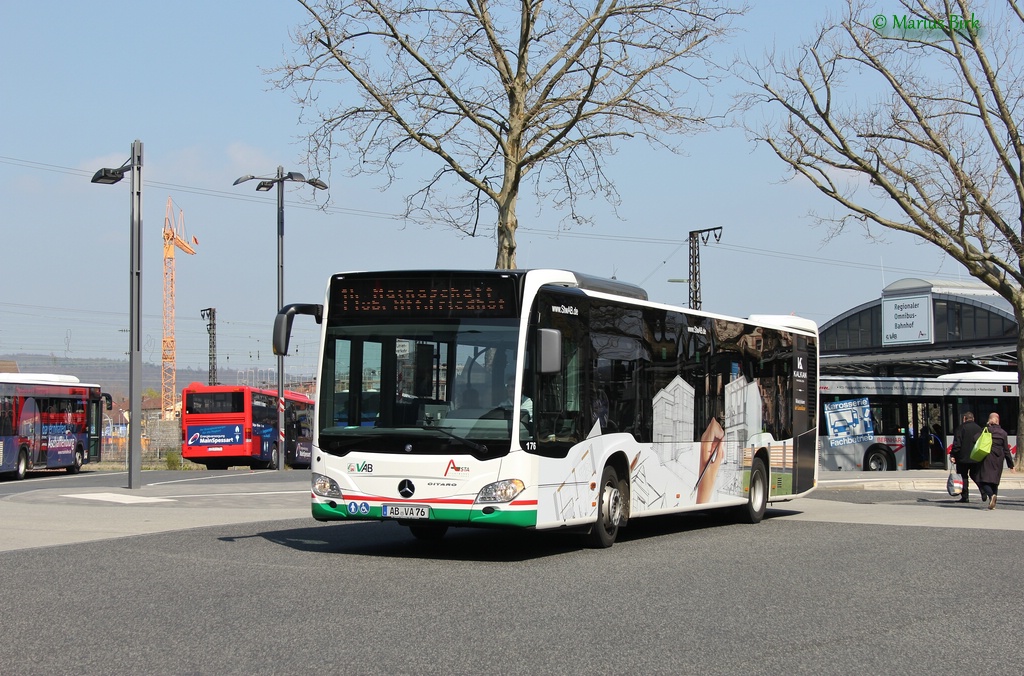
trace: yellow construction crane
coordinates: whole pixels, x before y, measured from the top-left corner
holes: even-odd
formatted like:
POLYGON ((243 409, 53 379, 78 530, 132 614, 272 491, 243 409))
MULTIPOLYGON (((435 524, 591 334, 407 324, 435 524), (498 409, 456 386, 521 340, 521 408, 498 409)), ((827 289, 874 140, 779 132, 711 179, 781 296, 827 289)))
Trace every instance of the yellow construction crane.
POLYGON ((194 237, 189 240, 185 234, 183 210, 179 210, 179 219, 175 221, 173 211, 173 202, 169 195, 167 203, 163 233, 164 253, 163 339, 162 344, 162 418, 166 420, 175 418, 176 390, 175 300, 175 249, 181 249, 185 254, 194 255, 199 241, 194 237))

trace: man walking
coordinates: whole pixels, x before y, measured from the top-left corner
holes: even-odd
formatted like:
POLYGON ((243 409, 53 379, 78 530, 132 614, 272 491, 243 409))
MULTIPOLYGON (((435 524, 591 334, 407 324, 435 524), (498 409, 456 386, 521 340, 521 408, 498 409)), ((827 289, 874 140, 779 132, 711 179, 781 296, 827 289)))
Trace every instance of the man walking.
POLYGON ((976 442, 982 431, 980 426, 975 421, 973 412, 967 411, 963 416, 961 425, 955 430, 950 453, 950 460, 955 463, 957 472, 962 478, 962 490, 958 502, 965 503, 969 502, 968 494, 969 490, 969 478, 977 483, 977 463, 969 457, 976 442))
POLYGON ((1009 449, 1007 432, 1000 426, 999 414, 994 412, 989 415, 987 427, 992 436, 992 444, 991 451, 979 464, 977 475, 978 485, 982 495, 983 506, 991 510, 996 506, 998 486, 1001 478, 1003 463, 1005 462, 1009 468, 1013 469, 1013 459, 1009 449))

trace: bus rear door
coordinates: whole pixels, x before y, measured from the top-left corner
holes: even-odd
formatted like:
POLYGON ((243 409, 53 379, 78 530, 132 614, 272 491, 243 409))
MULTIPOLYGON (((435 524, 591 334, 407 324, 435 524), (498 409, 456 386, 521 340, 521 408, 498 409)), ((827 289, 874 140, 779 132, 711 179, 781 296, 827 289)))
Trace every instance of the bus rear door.
POLYGON ((908 468, 917 468, 924 469, 945 467, 945 432, 942 427, 942 414, 941 405, 935 401, 909 399, 907 406, 907 456, 908 468))

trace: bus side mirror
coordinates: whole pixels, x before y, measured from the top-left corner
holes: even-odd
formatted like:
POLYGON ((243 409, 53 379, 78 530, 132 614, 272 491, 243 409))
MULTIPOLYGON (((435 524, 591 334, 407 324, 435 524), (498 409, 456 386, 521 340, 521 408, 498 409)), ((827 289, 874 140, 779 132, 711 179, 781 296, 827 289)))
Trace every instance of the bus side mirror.
POLYGON ((313 315, 317 324, 322 324, 323 306, 319 304, 290 304, 281 308, 274 321, 272 345, 274 354, 280 356, 287 355, 293 318, 297 314, 313 315))
POLYGON ((112 396, 108 393, 101 393, 101 398, 105 404, 105 410, 112 410, 112 396))
POLYGON ((542 374, 558 373, 561 369, 561 333, 558 329, 540 328, 538 332, 537 348, 538 352, 538 372, 542 374))

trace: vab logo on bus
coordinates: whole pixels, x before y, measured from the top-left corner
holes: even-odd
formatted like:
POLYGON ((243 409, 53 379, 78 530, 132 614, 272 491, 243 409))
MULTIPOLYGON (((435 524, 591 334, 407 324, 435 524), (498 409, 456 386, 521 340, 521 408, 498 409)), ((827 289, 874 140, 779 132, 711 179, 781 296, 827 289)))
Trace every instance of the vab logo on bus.
POLYGON ((365 461, 361 463, 350 463, 348 466, 348 473, 373 473, 373 465, 365 461))

